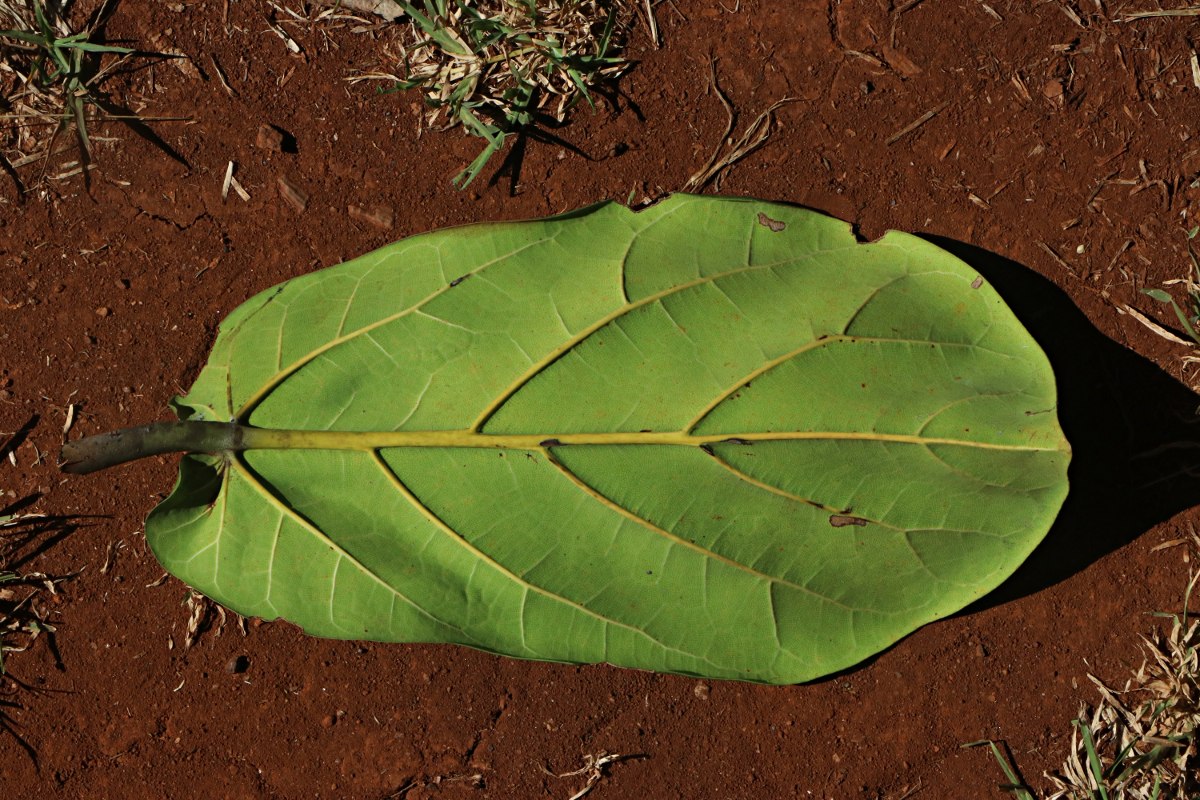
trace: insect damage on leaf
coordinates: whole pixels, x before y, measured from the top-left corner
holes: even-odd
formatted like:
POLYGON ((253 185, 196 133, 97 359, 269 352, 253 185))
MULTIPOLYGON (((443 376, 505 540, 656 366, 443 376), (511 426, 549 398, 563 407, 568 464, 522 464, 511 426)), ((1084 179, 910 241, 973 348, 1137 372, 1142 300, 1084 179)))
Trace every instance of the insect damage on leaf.
POLYGON ((768 228, 774 232, 782 232, 786 227, 786 223, 780 220, 774 219, 764 213, 760 212, 757 215, 757 219, 760 225, 768 228))
MULTIPOLYGON (((185 449, 178 485, 146 522, 146 540, 168 571, 243 615, 286 619, 316 636, 456 643, 511 656, 780 683, 805 681, 848 668, 924 624, 959 610, 1009 576, 1046 533, 1066 493, 1070 449, 1057 422, 1054 377, 1042 352, 996 294, 972 269, 930 243, 898 232, 860 245, 846 224, 807 210, 757 201, 677 195, 639 212, 608 203, 546 220, 474 226, 416 236, 336 267, 297 278, 235 310, 224 322, 208 362, 188 394, 176 401, 185 428, 156 428, 109 463, 146 448, 185 449)), ((71 451, 79 470, 96 464, 82 443, 71 451)))

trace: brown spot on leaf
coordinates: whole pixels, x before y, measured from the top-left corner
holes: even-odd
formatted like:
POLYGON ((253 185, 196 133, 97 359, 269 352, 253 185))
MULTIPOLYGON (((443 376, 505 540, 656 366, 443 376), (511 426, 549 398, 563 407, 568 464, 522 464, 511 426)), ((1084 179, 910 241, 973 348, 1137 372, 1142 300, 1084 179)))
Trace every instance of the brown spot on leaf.
POLYGON ((759 212, 757 216, 759 224, 770 229, 773 232, 781 232, 786 228, 786 224, 782 221, 771 218, 762 212, 759 212))
POLYGON ((972 289, 979 289, 983 284, 983 280, 982 276, 977 276, 975 280, 970 284, 972 289))
POLYGON ((868 524, 867 520, 847 515, 839 514, 834 514, 830 516, 829 521, 831 526, 837 528, 852 526, 864 527, 868 524))

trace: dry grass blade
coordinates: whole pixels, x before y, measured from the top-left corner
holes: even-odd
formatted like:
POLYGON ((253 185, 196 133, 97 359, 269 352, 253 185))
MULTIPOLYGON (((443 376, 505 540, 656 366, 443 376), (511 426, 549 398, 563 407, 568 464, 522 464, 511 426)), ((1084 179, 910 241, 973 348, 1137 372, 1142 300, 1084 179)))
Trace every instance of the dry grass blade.
POLYGON ((1200 773, 1197 769, 1197 733, 1200 723, 1200 622, 1191 616, 1188 607, 1200 573, 1194 571, 1187 587, 1182 613, 1154 615, 1172 620, 1168 629, 1143 638, 1144 662, 1122 691, 1113 690, 1093 675, 1088 676, 1099 690, 1102 699, 1089 714, 1083 709, 1072 735, 1071 755, 1056 774, 1047 776, 1055 788, 1047 800, 1090 800, 1097 798, 1132 800, 1193 800, 1200 795, 1200 773))
POLYGON ((336 8, 343 8, 379 16, 388 21, 396 21, 403 17, 405 12, 401 6, 392 0, 317 0, 318 4, 336 8))
POLYGON ((1167 17, 1190 16, 1200 16, 1200 6, 1186 6, 1178 9, 1134 11, 1123 14, 1119 21, 1132 21, 1141 19, 1167 17))
POLYGON ((1195 344, 1176 335, 1154 321, 1136 309, 1127 305, 1120 306, 1117 310, 1132 317, 1152 332, 1162 338, 1177 344, 1192 345, 1195 344))
POLYGON ((643 0, 643 13, 649 32, 652 45, 657 49, 661 44, 660 37, 654 12, 651 0, 643 0))
POLYGON ((458 126, 487 142, 483 151, 454 181, 465 188, 512 134, 543 122, 561 123, 580 99, 591 105, 590 89, 621 74, 629 64, 619 56, 632 13, 630 0, 424 0, 398 3, 407 14, 409 33, 395 58, 396 65, 357 75, 351 81, 386 80, 399 89, 420 88, 427 106, 426 125, 458 126))
POLYGON ((711 86, 726 112, 727 122, 722 136, 705 166, 691 176, 684 185, 682 191, 697 192, 711 184, 717 192, 728 169, 765 144, 770 135, 775 111, 788 103, 795 102, 798 98, 784 98, 774 103, 758 115, 737 140, 733 141, 732 136, 736 124, 737 114, 732 104, 719 86, 714 62, 709 64, 711 86))

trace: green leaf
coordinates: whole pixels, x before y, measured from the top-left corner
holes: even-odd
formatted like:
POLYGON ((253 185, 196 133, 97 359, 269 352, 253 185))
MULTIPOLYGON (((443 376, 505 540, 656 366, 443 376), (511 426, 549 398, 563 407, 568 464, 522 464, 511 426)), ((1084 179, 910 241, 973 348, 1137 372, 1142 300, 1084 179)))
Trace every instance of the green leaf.
POLYGON ((857 244, 848 225, 807 210, 755 201, 677 195, 641 212, 608 203, 548 220, 471 226, 413 237, 341 265, 289 281, 246 302, 224 321, 209 361, 177 409, 190 421, 216 421, 238 451, 184 457, 176 489, 146 522, 148 543, 169 572, 243 615, 287 619, 316 636, 393 641, 452 642, 512 656, 781 683, 805 681, 849 667, 926 623, 959 610, 1002 582, 1043 538, 1067 492, 1069 448, 1057 423, 1053 375, 1044 354, 986 282, 965 264, 923 240, 894 231, 873 244, 857 244))

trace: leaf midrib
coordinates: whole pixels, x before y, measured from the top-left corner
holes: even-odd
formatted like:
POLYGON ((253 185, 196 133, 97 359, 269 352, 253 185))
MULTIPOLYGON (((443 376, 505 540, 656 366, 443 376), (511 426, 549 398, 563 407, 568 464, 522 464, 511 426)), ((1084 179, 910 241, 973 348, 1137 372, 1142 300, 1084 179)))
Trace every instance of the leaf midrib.
POLYGON ((880 442, 934 446, 952 446, 1012 452, 1059 452, 1061 447, 1010 444, 951 438, 867 431, 764 431, 699 434, 681 431, 579 432, 569 433, 483 433, 473 430, 367 431, 295 430, 248 427, 243 429, 242 449, 372 451, 382 449, 415 447, 432 448, 539 450, 549 447, 634 445, 703 447, 721 444, 748 444, 786 441, 829 440, 880 442))

